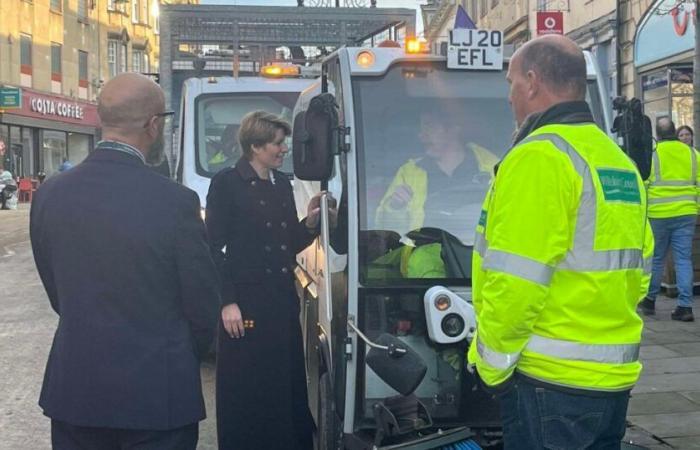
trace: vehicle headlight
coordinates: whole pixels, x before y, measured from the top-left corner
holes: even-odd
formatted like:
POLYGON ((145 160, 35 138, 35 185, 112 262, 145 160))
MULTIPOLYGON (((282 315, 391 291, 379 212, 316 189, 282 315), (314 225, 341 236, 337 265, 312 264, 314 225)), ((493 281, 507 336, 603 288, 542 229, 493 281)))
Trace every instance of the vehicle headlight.
POLYGON ((443 318, 441 322, 441 329, 447 336, 451 337, 455 337, 460 335, 464 331, 465 325, 464 319, 459 315, 455 313, 450 313, 443 318))
POLYGON ((441 295, 436 298, 434 303, 436 308, 440 311, 444 311, 451 307, 451 303, 450 298, 445 295, 441 295))

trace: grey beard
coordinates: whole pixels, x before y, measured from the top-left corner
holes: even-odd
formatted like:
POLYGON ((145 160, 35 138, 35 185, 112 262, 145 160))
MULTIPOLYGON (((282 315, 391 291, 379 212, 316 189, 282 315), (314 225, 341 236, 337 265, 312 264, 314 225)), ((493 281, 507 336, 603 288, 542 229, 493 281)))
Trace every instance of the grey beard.
POLYGON ((150 146, 149 151, 146 157, 146 163, 153 166, 158 166, 163 162, 164 156, 164 138, 161 134, 158 139, 150 146))

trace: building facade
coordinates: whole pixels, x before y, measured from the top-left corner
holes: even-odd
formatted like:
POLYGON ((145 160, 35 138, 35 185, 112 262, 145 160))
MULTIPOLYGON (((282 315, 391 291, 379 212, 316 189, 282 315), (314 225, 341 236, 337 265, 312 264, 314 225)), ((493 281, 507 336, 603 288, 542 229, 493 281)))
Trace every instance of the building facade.
MULTIPOLYGON (((0 0, 0 87, 21 89, 21 107, 0 109, 0 148, 5 148, 3 158, 6 166, 18 177, 35 177, 42 173, 48 176, 56 173, 65 159, 76 165, 85 158, 99 136, 99 124, 95 102, 101 86, 109 79, 122 72, 158 73, 158 22, 159 0, 0 0)), ((167 3, 196 3, 196 0, 171 0, 167 3)))
POLYGON ((422 8, 425 36, 436 48, 448 39, 448 30, 452 28, 458 4, 462 5, 479 27, 504 30, 505 41, 517 46, 538 35, 537 12, 561 11, 563 19, 563 32, 595 55, 611 96, 624 95, 629 98, 636 97, 643 101, 645 111, 653 120, 662 116, 669 116, 679 125, 693 123, 693 62, 695 25, 694 18, 695 0, 430 0, 422 8))

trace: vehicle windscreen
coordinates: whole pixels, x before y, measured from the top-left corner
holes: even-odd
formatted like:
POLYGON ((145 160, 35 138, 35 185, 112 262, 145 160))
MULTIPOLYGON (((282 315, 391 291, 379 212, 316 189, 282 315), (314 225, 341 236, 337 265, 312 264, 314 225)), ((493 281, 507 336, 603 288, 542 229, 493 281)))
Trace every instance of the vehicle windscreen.
MULTIPOLYGON (((298 92, 258 92, 254 93, 234 93, 201 95, 196 102, 196 132, 195 137, 196 169, 198 174, 207 177, 211 177, 220 170, 233 166, 242 154, 238 137, 238 133, 241 121, 246 114, 253 111, 261 110, 281 116, 291 123, 292 110, 299 94, 298 92)), ((281 171, 292 173, 291 157, 287 157, 281 171)), ((287 143, 291 148, 291 137, 287 143)))
POLYGON ((427 280, 434 284, 436 279, 468 284, 475 230, 480 217, 483 201, 497 164, 509 148, 512 140, 515 124, 508 100, 508 85, 504 71, 477 72, 447 70, 444 63, 410 63, 395 65, 383 77, 355 77, 353 84, 358 139, 360 220, 359 244, 362 282, 370 286, 427 280))

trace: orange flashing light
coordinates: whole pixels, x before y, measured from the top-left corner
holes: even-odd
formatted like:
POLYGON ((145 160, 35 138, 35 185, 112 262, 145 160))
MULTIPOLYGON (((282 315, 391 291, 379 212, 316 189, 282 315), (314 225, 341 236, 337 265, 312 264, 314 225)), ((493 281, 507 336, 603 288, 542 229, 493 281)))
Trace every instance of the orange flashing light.
POLYGON ((299 66, 293 65, 278 65, 274 64, 272 65, 264 66, 261 70, 261 75, 264 76, 273 78, 288 77, 298 77, 300 74, 300 70, 299 66))
POLYGON ((423 53, 427 53, 429 49, 428 50, 427 42, 423 39, 417 38, 406 38, 406 53, 413 54, 423 53))
POLYGON ((358 65, 365 69, 369 68, 375 63, 375 58, 374 54, 370 51, 361 51, 357 56, 356 60, 358 65))

